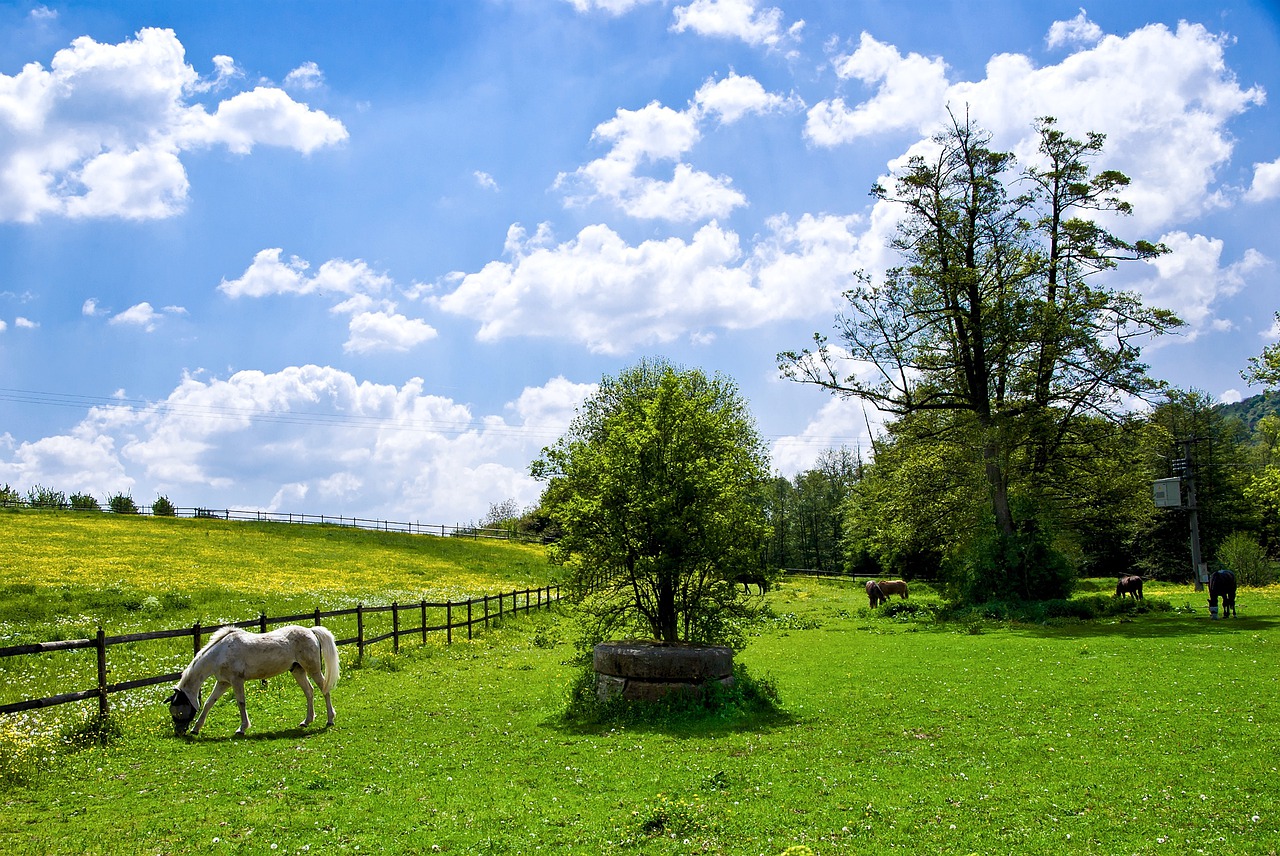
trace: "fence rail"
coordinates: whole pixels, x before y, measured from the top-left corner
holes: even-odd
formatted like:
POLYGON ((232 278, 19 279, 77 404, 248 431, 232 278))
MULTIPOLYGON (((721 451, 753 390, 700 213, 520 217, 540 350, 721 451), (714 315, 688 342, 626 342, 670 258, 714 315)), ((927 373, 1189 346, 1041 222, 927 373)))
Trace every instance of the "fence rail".
POLYGON ((94 688, 4 704, 0 704, 0 715, 49 707, 94 698, 99 699, 99 712, 105 716, 109 711, 109 696, 116 693, 179 680, 181 672, 144 677, 116 683, 108 683, 107 651, 114 645, 191 636, 193 657, 201 648, 205 635, 221 627, 233 626, 266 632, 269 626, 310 620, 319 627, 324 619, 354 616, 356 620, 356 636, 336 640, 339 646, 357 645, 357 658, 362 660, 366 647, 391 639, 396 654, 403 638, 417 635, 425 645, 428 633, 444 632, 447 644, 452 644, 454 630, 465 631, 470 640, 476 627, 488 628, 491 622, 520 613, 549 607, 560 600, 559 586, 551 585, 543 588, 519 590, 460 601, 430 602, 423 600, 416 603, 367 606, 360 604, 353 608, 270 617, 264 613, 253 619, 207 627, 198 622, 191 627, 108 636, 100 626, 95 638, 43 642, 0 647, 0 658, 89 649, 96 651, 97 684, 94 688), (392 630, 374 635, 366 634, 365 617, 385 613, 391 613, 392 630), (428 609, 445 611, 445 623, 429 626, 426 619, 428 609), (406 615, 419 617, 418 626, 401 627, 401 618, 406 615))
MULTIPOLYGON (((470 524, 429 524, 347 516, 236 509, 217 509, 205 507, 175 507, 172 514, 157 515, 150 508, 140 507, 135 511, 117 516, 167 516, 197 519, 210 519, 245 522, 258 522, 341 526, 372 531, 457 537, 517 540, 518 536, 509 529, 480 527, 470 524)), ((0 499, 0 507, 45 508, 69 512, 116 514, 108 508, 79 508, 72 506, 57 507, 37 505, 21 500, 0 499)))

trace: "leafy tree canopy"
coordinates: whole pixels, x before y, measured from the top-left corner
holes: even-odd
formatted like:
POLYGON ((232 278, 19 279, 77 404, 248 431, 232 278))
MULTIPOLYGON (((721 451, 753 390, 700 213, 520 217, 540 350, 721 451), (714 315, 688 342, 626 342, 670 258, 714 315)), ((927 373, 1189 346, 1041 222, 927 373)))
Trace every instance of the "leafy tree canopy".
POLYGON ((760 492, 768 477, 768 458, 746 403, 730 380, 650 359, 602 380, 598 391, 583 404, 568 432, 530 465, 533 476, 548 481, 542 500, 543 510, 560 524, 562 536, 552 547, 552 559, 568 567, 572 587, 591 602, 598 639, 611 632, 641 630, 666 643, 724 641, 724 617, 737 601, 739 588, 728 582, 741 573, 760 573, 760 549, 766 534, 760 492))

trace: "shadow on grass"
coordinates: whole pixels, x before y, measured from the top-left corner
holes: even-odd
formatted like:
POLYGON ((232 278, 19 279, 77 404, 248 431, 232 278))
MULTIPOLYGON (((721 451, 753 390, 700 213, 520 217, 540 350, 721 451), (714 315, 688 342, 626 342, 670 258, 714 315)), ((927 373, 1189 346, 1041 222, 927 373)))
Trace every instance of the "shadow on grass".
POLYGON ((1270 632, 1280 628, 1280 619, 1270 616, 1257 616, 1241 615, 1235 618, 1212 620, 1205 616, 1189 613, 1184 610, 1170 613, 1152 613, 1114 618, 1102 618, 1074 623, 1035 624, 1017 623, 1008 626, 1008 632, 1039 638, 1084 638, 1123 637, 1138 638, 1211 637, 1226 634, 1270 632))
POLYGON ((323 726, 318 727, 314 725, 306 727, 293 726, 268 730, 259 730, 255 729, 244 735, 237 735, 233 732, 225 735, 216 735, 204 730, 198 735, 185 734, 176 738, 192 742, 207 742, 230 741, 261 742, 279 740, 294 740, 309 739, 319 735, 331 727, 323 726))

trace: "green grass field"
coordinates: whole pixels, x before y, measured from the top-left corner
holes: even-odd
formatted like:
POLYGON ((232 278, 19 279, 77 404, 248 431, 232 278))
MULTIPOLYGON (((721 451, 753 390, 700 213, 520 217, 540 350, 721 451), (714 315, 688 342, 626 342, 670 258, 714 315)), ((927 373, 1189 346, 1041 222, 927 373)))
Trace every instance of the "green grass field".
MULTIPOLYGON (((173 738, 159 686, 118 707, 118 736, 104 744, 73 745, 35 716, 0 719, 0 853, 666 853, 777 854, 796 846, 816 853, 1274 854, 1280 837, 1280 662, 1280 589, 1242 590, 1239 619, 1211 622, 1191 586, 1149 585, 1148 595, 1175 608, 1093 621, 946 623, 867 610, 865 595, 846 582, 790 577, 766 598, 771 611, 738 658, 778 688, 786 718, 750 729, 730 719, 667 726, 581 730, 560 721, 573 668, 572 628, 555 610, 508 622, 468 642, 375 652, 359 666, 345 647, 335 727, 298 729, 304 699, 287 676, 249 688, 250 737, 232 740, 238 718, 233 701, 220 702, 197 740, 173 738)), ((66 526, 81 527, 79 551, 65 538, 57 560, 24 559, 20 578, 5 583, 3 622, 11 635, 26 636, 57 625, 63 597, 88 616, 94 591, 115 587, 96 620, 179 627, 206 598, 225 609, 272 604, 276 565, 305 554, 307 568, 324 567, 325 597, 374 601, 388 592, 491 591, 542 584, 551 572, 534 550, 506 556, 507 545, 472 545, 477 555, 454 558, 459 576, 426 556, 438 545, 302 527, 261 533, 208 521, 147 521, 27 514, 0 517, 0 538, 26 537, 35 551, 66 526), (257 584, 218 602, 198 573, 159 586, 100 525, 129 525, 154 569, 213 562, 230 578, 243 562, 257 584), (189 589, 189 603, 150 614, 133 601, 189 589), (391 575, 389 555, 430 569, 416 588, 391 575), (13 585, 20 601, 47 606, 31 624, 8 606, 13 585), (274 557, 261 557, 272 538, 291 544, 274 557), (246 541, 234 558, 215 542, 246 541), (201 559, 190 554, 201 537, 211 542, 201 559), (42 578, 40 561, 61 562, 42 578)), ((912 602, 936 603, 937 595, 917 586, 912 602)), ((290 580, 313 576, 289 565, 278 570, 290 580)))

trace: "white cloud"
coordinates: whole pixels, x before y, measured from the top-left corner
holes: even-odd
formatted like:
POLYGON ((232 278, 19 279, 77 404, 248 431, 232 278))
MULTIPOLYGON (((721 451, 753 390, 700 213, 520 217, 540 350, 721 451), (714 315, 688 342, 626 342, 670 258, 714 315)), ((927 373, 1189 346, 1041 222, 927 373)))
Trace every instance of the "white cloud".
POLYGON ((14 324, 16 328, 23 329, 36 329, 40 326, 38 322, 33 321, 25 317, 19 316, 15 318, 14 324))
POLYGON ((638 6, 655 1, 653 0, 566 0, 580 12, 588 12, 598 10, 603 11, 615 16, 621 15, 638 6))
POLYGON ((0 319, 0 332, 7 330, 8 324, 4 320, 0 319))
POLYGON ((1218 403, 1229 404, 1238 403, 1243 400, 1243 394, 1238 390, 1233 388, 1224 391, 1218 398, 1218 403))
POLYGON ((550 336, 580 342, 594 352, 616 354, 685 337, 704 342, 714 329, 748 329, 782 319, 810 318, 834 310, 854 271, 876 263, 881 251, 857 234, 858 218, 805 215, 794 221, 781 216, 770 221, 768 233, 744 254, 738 235, 713 223, 700 227, 689 242, 675 237, 630 245, 605 224, 586 227, 572 240, 557 245, 543 228, 529 241, 520 227, 513 227, 508 236, 509 262, 492 262, 476 273, 455 275, 456 289, 431 301, 443 311, 480 321, 479 338, 488 341, 523 335, 550 336))
POLYGON ((1046 39, 1047 46, 1051 49, 1065 46, 1086 45, 1092 45, 1101 40, 1104 34, 1101 27, 1089 20, 1085 9, 1080 9, 1076 17, 1067 21, 1057 21, 1052 24, 1046 39))
POLYGON ((864 458, 868 458, 873 444, 873 431, 879 431, 886 418, 872 407, 854 399, 829 397, 823 405, 797 435, 776 438, 771 445, 771 461, 775 471, 787 476, 792 476, 814 467, 819 457, 827 450, 845 448, 862 453, 864 458))
POLYGON ((91 492, 101 500, 118 490, 146 498, 163 492, 179 505, 261 507, 262 496, 284 510, 451 524, 479 518, 491 504, 510 497, 525 505, 537 500, 541 486, 527 475, 528 462, 567 428, 574 407, 587 387, 556 378, 542 388, 528 388, 504 408, 508 417, 475 414, 468 406, 427 392, 421 379, 413 378, 399 386, 358 381, 353 375, 331 367, 300 366, 269 373, 245 370, 222 380, 189 375, 161 402, 96 407, 69 433, 13 446, 0 459, 0 482, 26 486, 41 483, 91 492), (288 503, 307 503, 307 507, 281 507, 288 503))
POLYGON ((1224 244, 1222 240, 1178 231, 1162 236, 1161 240, 1171 251, 1151 261, 1156 277, 1142 284, 1141 291, 1149 304, 1174 310, 1188 325, 1187 333, 1189 340, 1210 329, 1227 329, 1232 325, 1215 315, 1215 306, 1222 300, 1238 293, 1245 285, 1249 275, 1269 265, 1271 261, 1254 249, 1248 249, 1238 261, 1224 266, 1222 259, 1224 244))
POLYGON ((484 171, 477 170, 472 173, 478 185, 483 189, 496 191, 500 189, 496 179, 490 174, 484 171))
POLYGON ((895 47, 878 41, 865 32, 861 35, 859 47, 851 54, 836 58, 834 66, 838 77, 843 80, 854 79, 877 89, 873 97, 851 109, 841 97, 820 102, 809 111, 805 134, 815 143, 826 146, 847 143, 860 137, 900 130, 925 131, 936 123, 945 105, 948 86, 945 62, 939 58, 930 59, 914 52, 904 57, 895 47))
POLYGON ((393 304, 390 311, 365 311, 354 313, 349 322, 349 338, 343 347, 346 352, 363 354, 380 351, 406 352, 424 342, 436 337, 437 331, 421 319, 411 319, 401 314, 395 313, 393 304))
POLYGON ((106 313, 99 306, 99 301, 95 298, 87 298, 82 305, 82 315, 89 317, 95 317, 106 313))
MULTIPOLYGON (((115 325, 126 325, 140 327, 147 332, 153 332, 165 315, 183 315, 188 314, 185 308, 178 306, 165 306, 162 312, 157 312, 150 303, 144 301, 129 308, 111 317, 108 323, 115 325)), ((95 314, 102 314, 97 312, 95 304, 94 310, 95 314)))
POLYGON ((1280 158, 1275 161, 1255 164, 1253 182, 1245 197, 1249 202, 1261 202, 1280 197, 1280 158))
POLYGON ((261 87, 220 102, 212 115, 188 95, 220 87, 237 73, 229 57, 215 57, 216 79, 205 82, 185 60, 184 48, 171 30, 147 28, 120 44, 101 44, 85 35, 55 54, 48 68, 30 62, 15 76, 0 74, 0 220, 30 222, 47 215, 87 218, 112 217, 151 219, 173 216, 184 208, 190 186, 180 157, 185 151, 220 144, 244 154, 261 144, 285 146, 307 153, 347 138, 342 123, 293 100, 281 90, 261 87))
POLYGON ((314 61, 307 61, 287 74, 284 81, 285 88, 305 91, 319 89, 324 85, 324 73, 314 61))
MULTIPOLYGON (((259 251, 241 278, 221 281, 218 290, 232 298, 316 294, 346 297, 330 308, 333 313, 349 315, 348 329, 349 335, 343 349, 349 353, 364 354, 381 351, 405 352, 437 336, 437 331, 423 320, 409 318, 396 312, 396 303, 380 297, 396 287, 390 276, 372 270, 364 261, 335 259, 324 262, 314 274, 309 277, 310 264, 294 255, 284 263, 281 248, 269 248, 259 251)), ((416 295, 421 287, 415 286, 407 291, 416 295)))
POLYGON ((694 102, 701 116, 714 115, 724 124, 734 123, 748 114, 761 114, 786 110, 799 103, 797 99, 789 99, 768 91, 754 78, 737 74, 731 71, 728 76, 720 80, 709 80, 695 93, 694 102))
POLYGON ((776 48, 785 41, 797 39, 804 25, 804 21, 798 21, 788 27, 784 27, 782 11, 775 7, 758 9, 754 0, 694 0, 686 6, 678 6, 674 9, 672 30, 676 32, 692 31, 704 36, 740 39, 749 45, 776 48))
POLYGON ((676 110, 655 101, 638 110, 618 109, 614 117, 596 127, 592 138, 612 145, 608 153, 571 173, 561 173, 554 186, 565 191, 568 205, 581 205, 601 201, 615 205, 631 217, 691 222, 726 216, 747 203, 746 197, 733 186, 729 176, 713 176, 682 161, 685 155, 702 139, 701 120, 717 116, 722 124, 730 124, 748 114, 774 112, 789 106, 790 100, 766 91, 755 79, 731 73, 723 80, 705 82, 686 110, 676 110), (642 170, 664 162, 675 162, 668 179, 641 174, 642 170))

